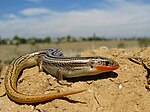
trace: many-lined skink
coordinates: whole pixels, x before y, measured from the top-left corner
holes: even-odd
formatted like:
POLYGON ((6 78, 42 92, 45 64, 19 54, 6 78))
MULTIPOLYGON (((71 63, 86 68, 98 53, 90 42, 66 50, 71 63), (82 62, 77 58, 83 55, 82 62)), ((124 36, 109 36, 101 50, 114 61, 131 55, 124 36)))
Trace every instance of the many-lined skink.
POLYGON ((100 73, 105 72, 111 71, 117 69, 119 66, 117 62, 111 59, 97 56, 98 57, 64 57, 62 52, 60 50, 56 49, 44 49, 42 50, 41 50, 30 53, 25 54, 15 59, 10 65, 6 73, 5 82, 6 93, 9 97, 11 99, 16 102, 21 103, 38 103, 48 101, 53 99, 62 97, 68 95, 79 93, 84 91, 87 89, 76 90, 63 92, 52 94, 32 95, 27 95, 23 93, 20 93, 17 89, 17 81, 21 71, 25 68, 37 65, 39 65, 40 69, 44 69, 49 73, 57 78, 58 82, 63 79, 63 77, 69 78, 74 77, 86 76, 91 75, 95 75, 100 73))

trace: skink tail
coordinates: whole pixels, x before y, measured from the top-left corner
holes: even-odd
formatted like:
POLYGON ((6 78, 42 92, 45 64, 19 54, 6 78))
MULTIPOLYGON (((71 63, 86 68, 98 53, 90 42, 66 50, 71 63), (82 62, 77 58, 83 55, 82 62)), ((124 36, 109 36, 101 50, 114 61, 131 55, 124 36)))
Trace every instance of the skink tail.
POLYGON ((62 97, 74 94, 80 93, 87 90, 88 89, 82 89, 80 90, 66 91, 58 93, 50 93, 42 95, 27 95, 19 93, 18 94, 19 97, 14 96, 16 97, 11 96, 11 99, 19 103, 25 103, 29 104, 38 103, 42 103, 47 102, 54 99, 58 98, 62 98, 62 97))

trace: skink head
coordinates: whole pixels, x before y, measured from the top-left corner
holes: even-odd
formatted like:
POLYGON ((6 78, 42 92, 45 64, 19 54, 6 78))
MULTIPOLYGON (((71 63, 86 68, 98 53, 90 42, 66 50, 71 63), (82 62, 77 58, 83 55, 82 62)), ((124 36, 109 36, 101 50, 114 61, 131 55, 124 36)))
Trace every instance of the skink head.
POLYGON ((91 60, 91 67, 93 67, 100 71, 101 71, 105 72, 106 70, 106 72, 109 71, 115 70, 119 68, 119 64, 115 61, 111 59, 107 58, 99 57, 95 57, 95 58, 91 60))

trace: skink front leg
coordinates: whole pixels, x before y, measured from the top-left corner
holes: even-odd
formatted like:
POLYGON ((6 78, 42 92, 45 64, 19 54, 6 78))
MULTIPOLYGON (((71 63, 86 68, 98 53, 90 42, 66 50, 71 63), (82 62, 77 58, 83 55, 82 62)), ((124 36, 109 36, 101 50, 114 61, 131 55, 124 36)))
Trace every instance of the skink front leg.
POLYGON ((41 55, 40 56, 39 55, 37 59, 39 70, 39 72, 43 72, 43 60, 41 55))
POLYGON ((60 68, 59 68, 56 73, 57 82, 61 85, 70 86, 73 84, 68 82, 64 80, 63 79, 63 72, 61 71, 64 71, 60 68))

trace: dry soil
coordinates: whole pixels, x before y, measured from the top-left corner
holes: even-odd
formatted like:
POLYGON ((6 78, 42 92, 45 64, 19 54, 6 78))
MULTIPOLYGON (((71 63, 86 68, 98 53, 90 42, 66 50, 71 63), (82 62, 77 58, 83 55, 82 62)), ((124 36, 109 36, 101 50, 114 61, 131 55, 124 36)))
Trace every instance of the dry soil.
POLYGON ((18 104, 12 101, 5 95, 4 82, 6 67, 3 70, 0 77, 0 112, 150 112, 150 91, 146 88, 147 84, 147 80, 146 78, 147 72, 144 67, 128 60, 128 57, 136 56, 145 57, 150 56, 150 48, 134 49, 109 49, 105 47, 100 48, 92 51, 86 51, 80 54, 83 56, 101 56, 111 58, 115 60, 119 63, 120 67, 116 70, 112 72, 104 73, 89 77, 84 77, 69 79, 66 81, 73 83, 71 87, 62 86, 57 83, 55 78, 49 75, 44 72, 38 72, 39 70, 37 66, 23 70, 23 73, 18 82, 18 90, 26 94, 43 94, 49 92, 55 92, 86 88, 88 90, 81 93, 68 96, 59 99, 55 99, 45 103, 41 104, 32 105, 22 104, 18 104))

